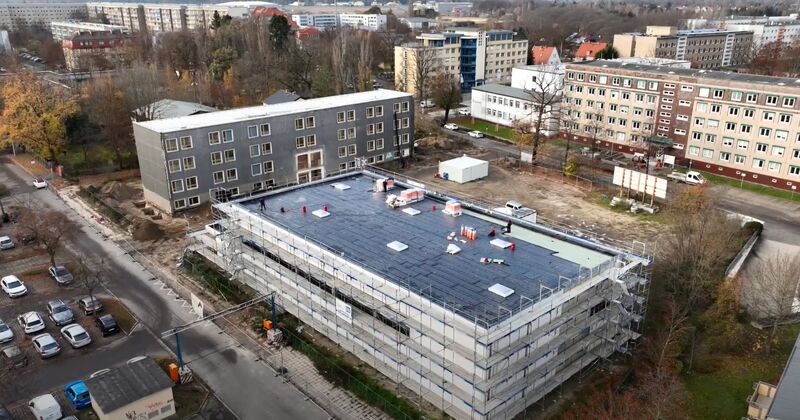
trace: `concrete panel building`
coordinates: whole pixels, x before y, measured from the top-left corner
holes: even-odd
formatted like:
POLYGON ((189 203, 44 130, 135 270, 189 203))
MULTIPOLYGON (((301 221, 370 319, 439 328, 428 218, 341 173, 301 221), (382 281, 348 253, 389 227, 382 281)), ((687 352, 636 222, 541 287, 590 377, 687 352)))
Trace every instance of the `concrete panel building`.
POLYGON ((60 41, 78 34, 93 33, 118 33, 127 34, 131 32, 128 27, 119 25, 109 25, 91 22, 67 21, 57 21, 50 24, 51 32, 55 41, 60 41))
POLYGON ((560 93, 542 93, 504 85, 494 84, 487 84, 473 87, 471 97, 471 116, 494 123, 509 127, 521 124, 527 125, 533 129, 541 117, 542 126, 541 133, 546 136, 558 133, 558 117, 560 101, 555 95, 560 95, 560 93), (544 106, 544 110, 541 114, 539 108, 544 106), (542 101, 547 102, 543 106, 542 101))
POLYGON ((633 33, 615 34, 613 44, 620 57, 650 57, 683 60, 687 60, 693 63, 693 67, 704 69, 710 69, 747 64, 751 58, 751 51, 753 40, 753 33, 749 31, 707 29, 687 30, 679 30, 675 27, 657 26, 648 26, 645 33, 633 33))
POLYGON ((112 24, 126 27, 133 31, 156 33, 186 30, 190 31, 200 28, 210 28, 215 11, 221 16, 230 16, 234 18, 243 18, 249 16, 249 9, 246 5, 233 3, 227 4, 169 4, 165 3, 143 4, 120 2, 91 2, 85 4, 91 18, 98 18, 103 16, 112 24))
POLYGON ((223 199, 285 185, 300 184, 321 179, 337 172, 355 168, 362 163, 376 163, 408 156, 413 152, 414 120, 413 98, 409 94, 387 90, 378 90, 271 105, 266 105, 214 112, 211 116, 203 114, 133 123, 145 199, 152 206, 169 213, 206 203, 212 197, 223 199))
POLYGON ((456 419, 510 419, 573 376, 592 367, 615 352, 628 352, 639 335, 636 331, 645 310, 650 260, 647 256, 572 236, 544 225, 501 214, 480 205, 408 183, 404 177, 369 169, 213 206, 219 218, 205 229, 191 235, 198 241, 197 250, 241 282, 264 294, 275 292, 278 305, 367 364, 456 419), (389 208, 384 201, 399 188, 416 188, 422 200, 399 209, 389 208), (455 217, 430 208, 455 200, 461 204, 461 214, 455 217), (477 232, 467 243, 447 239, 451 232, 459 239, 459 224, 477 232), (395 191, 381 191, 385 176, 394 177, 395 191), (486 235, 493 229, 499 232, 510 223, 509 234, 486 235))
POLYGON ((659 139, 654 152, 657 158, 663 154, 671 155, 697 169, 784 189, 791 189, 800 183, 800 133, 796 126, 800 120, 800 87, 795 79, 682 68, 651 66, 605 60, 566 65, 564 104, 578 112, 578 127, 572 135, 579 141, 625 153, 644 152, 651 147, 650 139, 659 139))
POLYGON ((688 29, 696 29, 711 28, 734 31, 748 31, 753 32, 753 43, 758 47, 771 43, 779 43, 786 46, 794 44, 800 40, 800 23, 797 12, 788 16, 733 16, 720 19, 688 19, 686 25, 688 29))
POLYGON ((322 30, 339 26, 348 26, 356 29, 360 29, 370 31, 378 31, 386 28, 387 16, 380 14, 371 14, 344 13, 340 14, 295 14, 291 15, 291 20, 295 22, 300 28, 311 27, 322 30))
POLYGON ((452 28, 443 33, 421 33, 414 42, 395 47, 395 85, 397 89, 416 94, 417 88, 418 67, 429 67, 430 82, 437 73, 447 73, 461 81, 462 90, 468 91, 471 87, 487 83, 501 83, 510 81, 512 67, 527 64, 528 40, 515 39, 514 32, 507 30, 486 30, 471 28, 452 28))
POLYGON ((64 21, 72 19, 78 15, 85 15, 87 12, 87 6, 85 2, 49 2, 45 0, 34 2, 18 2, 6 0, 0 3, 0 28, 10 30, 17 30, 21 26, 35 24, 47 26, 54 21, 64 21))
POLYGON ((109 30, 97 30, 76 32, 64 38, 61 42, 67 70, 74 71, 105 70, 127 65, 135 59, 135 54, 132 49, 134 38, 130 33, 122 31, 128 28, 117 28, 109 30))

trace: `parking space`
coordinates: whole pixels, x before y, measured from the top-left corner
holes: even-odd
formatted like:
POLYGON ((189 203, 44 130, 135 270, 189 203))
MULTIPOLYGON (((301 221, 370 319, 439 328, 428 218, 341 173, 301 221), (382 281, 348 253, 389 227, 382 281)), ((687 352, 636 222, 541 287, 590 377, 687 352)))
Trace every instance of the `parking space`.
MULTIPOLYGON (((87 408, 79 411, 75 410, 71 403, 67 399, 62 388, 55 388, 41 394, 49 393, 54 396, 62 409, 62 416, 76 415, 79 418, 97 418, 95 417, 90 417, 90 413, 91 409, 87 408)), ((11 413, 14 419, 19 420, 37 420, 28 407, 28 400, 23 400, 10 405, 7 408, 11 413)))

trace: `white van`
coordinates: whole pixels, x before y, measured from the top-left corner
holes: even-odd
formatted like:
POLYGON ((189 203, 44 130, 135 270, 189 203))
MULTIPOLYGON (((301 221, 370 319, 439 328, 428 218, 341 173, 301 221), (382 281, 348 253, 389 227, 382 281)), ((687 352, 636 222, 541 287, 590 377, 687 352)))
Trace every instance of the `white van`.
POLYGON ((62 416, 62 409, 56 399, 50 394, 46 394, 33 398, 29 403, 29 407, 34 416, 38 420, 59 420, 62 416))
POLYGON ((15 246, 12 240, 9 236, 0 236, 0 250, 5 250, 14 248, 15 246))

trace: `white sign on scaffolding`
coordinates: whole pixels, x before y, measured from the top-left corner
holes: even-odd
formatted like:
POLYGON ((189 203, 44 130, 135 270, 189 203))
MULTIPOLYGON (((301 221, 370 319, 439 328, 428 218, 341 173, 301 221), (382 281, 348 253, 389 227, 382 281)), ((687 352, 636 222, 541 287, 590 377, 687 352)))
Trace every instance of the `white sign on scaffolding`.
POLYGON ((666 197, 668 183, 666 179, 625 168, 617 166, 614 171, 613 180, 613 184, 636 192, 650 195, 658 198, 665 199, 666 197))
POLYGON ((198 317, 198 319, 203 318, 204 314, 204 306, 203 302, 199 299, 200 298, 193 293, 191 295, 191 303, 192 309, 198 317))
POLYGON ((337 317, 343 319, 348 323, 352 323, 352 306, 339 299, 336 299, 336 313, 337 317))

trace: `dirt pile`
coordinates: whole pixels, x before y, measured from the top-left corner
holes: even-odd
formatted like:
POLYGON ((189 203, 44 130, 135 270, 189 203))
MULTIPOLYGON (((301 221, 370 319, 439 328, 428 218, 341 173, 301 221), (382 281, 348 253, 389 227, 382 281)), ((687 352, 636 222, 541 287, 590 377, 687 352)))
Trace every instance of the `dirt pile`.
POLYGON ((466 144, 465 140, 438 136, 432 136, 418 139, 416 143, 422 148, 441 150, 446 150, 463 149, 466 144))
POLYGON ((149 220, 143 219, 139 219, 134 225, 131 233, 134 239, 138 241, 151 241, 161 239, 164 237, 165 233, 159 225, 149 220))
POLYGON ((136 198, 141 195, 141 191, 126 184, 116 181, 111 181, 103 186, 101 189, 101 193, 118 201, 127 201, 136 198))

